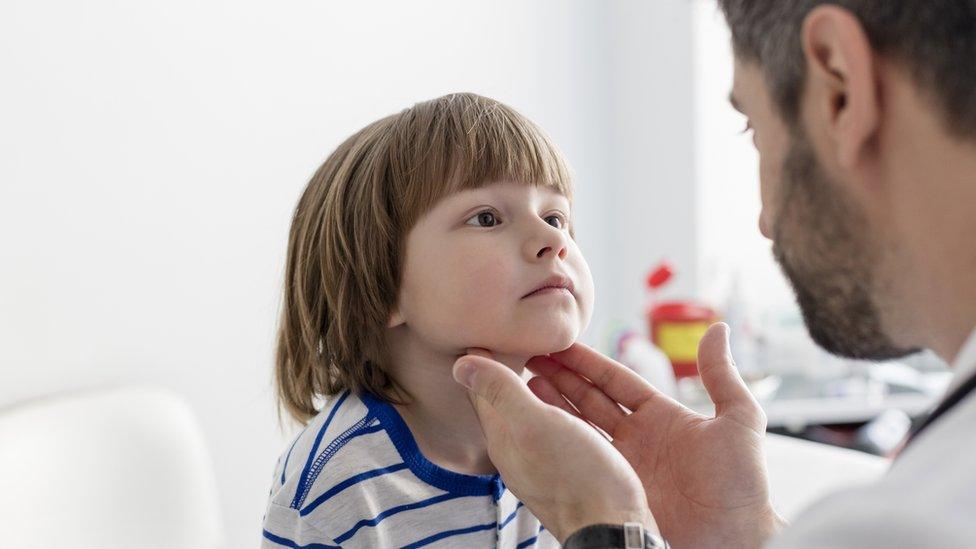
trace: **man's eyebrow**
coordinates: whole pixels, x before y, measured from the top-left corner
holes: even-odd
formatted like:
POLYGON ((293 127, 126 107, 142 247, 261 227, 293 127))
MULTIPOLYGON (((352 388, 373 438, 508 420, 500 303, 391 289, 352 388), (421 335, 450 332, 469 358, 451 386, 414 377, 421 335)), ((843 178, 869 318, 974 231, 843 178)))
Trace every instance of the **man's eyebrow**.
POLYGON ((734 109, 739 112, 744 114, 741 107, 734 96, 733 92, 730 92, 728 96, 728 100, 732 107, 734 109))

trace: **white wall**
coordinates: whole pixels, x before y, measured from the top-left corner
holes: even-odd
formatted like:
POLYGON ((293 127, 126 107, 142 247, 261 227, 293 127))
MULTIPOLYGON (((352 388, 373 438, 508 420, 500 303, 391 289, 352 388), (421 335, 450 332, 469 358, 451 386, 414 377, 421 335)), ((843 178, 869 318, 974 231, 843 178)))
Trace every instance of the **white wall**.
POLYGON ((756 291, 778 278, 769 243, 759 232, 759 158, 748 134, 742 133, 747 119, 729 106, 728 97, 732 87, 732 57, 728 28, 715 3, 707 0, 695 0, 694 28, 695 44, 695 145, 698 167, 697 177, 700 191, 697 197, 701 227, 698 242, 698 253, 702 266, 700 273, 703 289, 714 295, 713 299, 722 299, 732 271, 739 271, 744 279, 745 291, 767 297, 766 293, 756 291))
POLYGON ((696 198, 693 111, 694 107, 691 4, 685 0, 672 1, 630 1, 614 3, 609 11, 608 110, 609 132, 606 175, 608 194, 606 211, 608 278, 603 283, 609 302, 610 322, 644 329, 646 305, 644 281, 650 269, 663 259, 675 265, 676 275, 665 290, 669 297, 694 297, 697 291, 698 256, 695 247, 699 228, 696 198))
POLYGON ((732 85, 733 63, 729 32, 722 15, 713 0, 693 0, 695 150, 697 191, 696 204, 699 231, 695 246, 698 259, 698 290, 702 298, 724 308, 737 281, 740 304, 739 318, 749 327, 733 326, 740 333, 751 333, 763 338, 763 350, 757 354, 740 352, 737 361, 745 368, 758 367, 768 371, 791 371, 804 370, 813 375, 835 374, 845 363, 821 350, 809 337, 789 285, 773 258, 770 242, 759 233, 758 224, 760 210, 758 156, 748 133, 743 133, 746 119, 729 106, 728 97, 732 85))
POLYGON ((742 133, 746 123, 745 117, 735 111, 728 102, 733 70, 729 31, 714 1, 694 0, 694 42, 695 90, 694 97, 695 127, 694 138, 699 192, 696 198, 700 230, 697 242, 702 292, 715 300, 723 299, 731 277, 737 272, 742 279, 743 290, 751 302, 769 305, 793 301, 772 256, 770 243, 759 233, 758 222, 760 209, 758 167, 758 157, 749 134, 742 133))
MULTIPOLYGON (((0 405, 47 392, 116 383, 146 383, 168 386, 187 398, 202 420, 216 463, 230 548, 256 545, 272 467, 284 442, 274 419, 270 364, 287 227, 291 210, 309 175, 334 146, 365 123, 418 101, 453 91, 474 91, 508 102, 548 129, 578 172, 579 240, 591 263, 598 288, 596 318, 586 340, 600 343, 612 318, 636 322, 641 310, 640 278, 659 256, 670 256, 684 273, 696 272, 691 108, 690 9, 685 0, 591 2, 587 0, 355 2, 153 2, 9 0, 0 7, 0 284, 0 405)), ((679 291, 693 291, 691 275, 679 279, 679 291)))

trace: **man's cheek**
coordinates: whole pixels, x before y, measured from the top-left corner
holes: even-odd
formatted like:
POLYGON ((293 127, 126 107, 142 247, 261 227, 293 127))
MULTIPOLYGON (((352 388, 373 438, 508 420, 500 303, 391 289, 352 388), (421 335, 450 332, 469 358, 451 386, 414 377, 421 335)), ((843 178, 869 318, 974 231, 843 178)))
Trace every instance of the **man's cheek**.
POLYGON ((771 238, 774 220, 776 215, 775 208, 777 204, 777 188, 776 183, 782 171, 761 157, 759 174, 760 178, 760 194, 761 210, 759 218, 759 228, 764 237, 771 238))

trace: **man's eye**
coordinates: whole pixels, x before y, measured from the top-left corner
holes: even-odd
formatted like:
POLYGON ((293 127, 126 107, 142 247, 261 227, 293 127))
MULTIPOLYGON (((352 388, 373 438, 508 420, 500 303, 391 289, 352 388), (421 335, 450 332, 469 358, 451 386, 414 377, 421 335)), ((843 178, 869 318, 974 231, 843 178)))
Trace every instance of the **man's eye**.
POLYGON ((564 223, 563 218, 559 215, 550 215, 543 218, 546 222, 556 228, 560 229, 564 227, 564 223))
POLYGON ((467 220, 465 224, 474 226, 487 227, 492 227, 497 225, 501 222, 495 214, 489 211, 484 211, 476 214, 467 220))

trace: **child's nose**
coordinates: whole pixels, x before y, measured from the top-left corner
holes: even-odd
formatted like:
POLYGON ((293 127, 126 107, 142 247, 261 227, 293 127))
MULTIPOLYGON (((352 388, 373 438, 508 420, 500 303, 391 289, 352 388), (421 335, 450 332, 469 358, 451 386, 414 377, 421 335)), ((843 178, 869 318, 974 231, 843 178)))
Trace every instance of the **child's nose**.
POLYGON ((566 259, 567 249, 565 238, 565 232, 561 230, 553 228, 547 224, 549 229, 529 239, 527 243, 526 254, 530 260, 540 260, 552 256, 560 260, 566 259))
MULTIPOLYGON (((538 251, 536 255, 537 258, 540 259, 544 258, 547 254, 553 253, 554 248, 550 247, 545 247, 538 251)), ((566 247, 559 247, 557 252, 554 254, 561 260, 565 259, 566 253, 566 247)))

